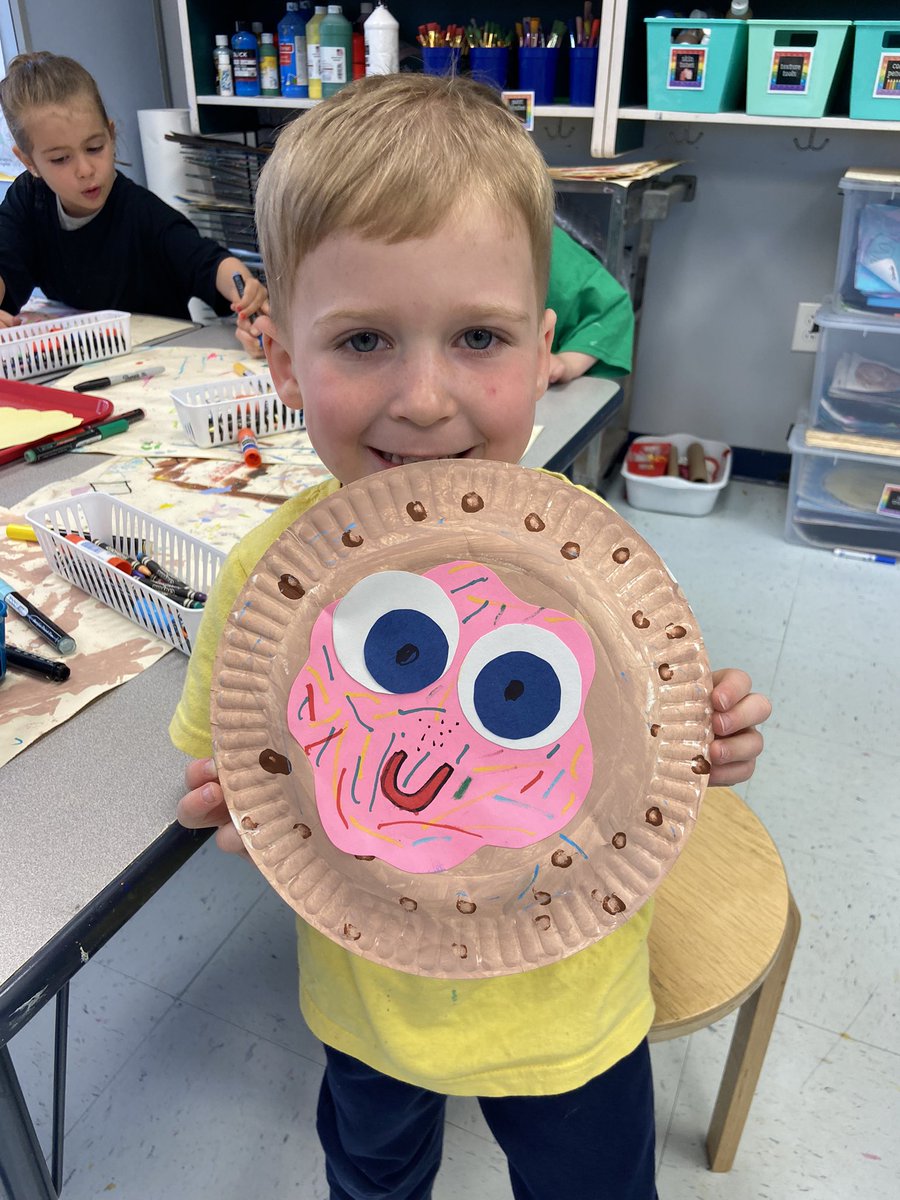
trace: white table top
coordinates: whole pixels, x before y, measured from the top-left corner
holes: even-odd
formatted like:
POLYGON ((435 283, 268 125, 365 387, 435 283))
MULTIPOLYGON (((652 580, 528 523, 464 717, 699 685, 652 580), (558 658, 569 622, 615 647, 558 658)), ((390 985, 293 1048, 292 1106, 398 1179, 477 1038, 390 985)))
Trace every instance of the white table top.
MULTIPOLYGON (((170 745, 166 728, 179 698, 187 660, 174 650, 140 676, 103 695, 0 769, 0 811, 4 816, 0 860, 0 986, 37 954, 55 934, 141 854, 173 821, 176 802, 182 793, 183 755, 170 745)), ((523 461, 532 467, 547 464, 584 428, 599 422, 620 389, 614 381, 583 378, 552 389, 539 403, 537 421, 545 428, 523 461)), ((10 507, 39 487, 96 465, 101 456, 66 455, 34 465, 15 463, 0 469, 0 502, 10 507)), ((184 337, 194 344, 217 344, 202 329, 184 337)), ((0 1046, 5 1040, 0 1010, 0 1046)))

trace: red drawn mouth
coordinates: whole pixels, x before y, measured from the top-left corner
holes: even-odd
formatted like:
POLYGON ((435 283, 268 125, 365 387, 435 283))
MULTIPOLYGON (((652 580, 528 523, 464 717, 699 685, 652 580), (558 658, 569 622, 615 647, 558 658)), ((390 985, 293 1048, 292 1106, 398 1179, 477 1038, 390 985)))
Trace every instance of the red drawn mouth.
POLYGON ((446 782, 450 779, 453 773, 453 767, 449 764, 444 764, 436 770, 424 784, 414 792, 408 793, 400 788, 397 777, 407 758, 407 753, 399 749, 389 757, 382 771, 380 781, 383 794, 395 806, 405 811, 420 812, 430 805, 446 782))

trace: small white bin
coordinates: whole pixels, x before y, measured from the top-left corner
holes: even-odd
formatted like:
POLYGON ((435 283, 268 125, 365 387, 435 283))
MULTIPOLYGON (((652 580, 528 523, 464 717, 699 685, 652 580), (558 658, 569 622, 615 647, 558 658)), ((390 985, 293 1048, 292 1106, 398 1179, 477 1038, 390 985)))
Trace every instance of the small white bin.
POLYGON ((708 469, 715 470, 712 483, 695 483, 679 477, 666 475, 654 476, 637 475, 628 468, 627 457, 621 468, 621 474, 625 482, 627 502, 634 508, 690 516, 704 516, 711 512, 718 498, 730 479, 732 454, 728 444, 700 438, 693 435, 680 433, 636 440, 632 447, 644 442, 667 443, 676 446, 681 460, 686 458, 688 446, 698 441, 703 447, 708 469))
POLYGON ((249 428, 259 437, 304 429, 303 412, 287 407, 278 397, 268 373, 243 376, 235 380, 221 380, 175 389, 170 392, 182 426, 195 445, 203 447, 237 442, 239 430, 249 428))
POLYGON ((185 654, 190 654, 204 610, 191 609, 153 589, 64 537, 65 532, 79 533, 95 543, 103 542, 133 558, 133 551, 143 547, 164 569, 184 582, 194 591, 208 593, 226 556, 221 551, 136 508, 103 493, 88 493, 35 507, 26 514, 52 570, 185 654))
POLYGON ((128 353, 131 348, 130 313, 114 310, 102 310, 0 329, 0 374, 7 380, 20 380, 69 369, 128 353))

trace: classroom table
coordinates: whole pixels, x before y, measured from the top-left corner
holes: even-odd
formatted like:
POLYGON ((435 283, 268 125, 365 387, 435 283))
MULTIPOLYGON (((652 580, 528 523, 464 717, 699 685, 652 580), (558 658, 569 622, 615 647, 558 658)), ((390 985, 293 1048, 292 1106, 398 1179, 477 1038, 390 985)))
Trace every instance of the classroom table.
MULTIPOLYGON (((187 660, 174 650, 131 681, 106 693, 17 756, 0 770, 0 810, 4 815, 0 900, 0 1041, 0 1182, 10 1200, 56 1200, 61 1178, 68 983, 73 976, 163 883, 198 849, 211 831, 186 831, 172 820, 182 789, 184 756, 170 745, 166 731, 181 690, 187 660), (10 1039, 51 999, 57 998, 56 1029, 57 1086, 55 1090, 52 1177, 44 1159, 6 1046, 10 1039)), ((544 428, 522 462, 563 471, 595 442, 621 405, 621 391, 615 381, 583 378, 553 388, 538 404, 537 422, 544 428)), ((0 502, 10 508, 39 487, 79 473, 102 461, 102 456, 70 454, 31 465, 18 462, 0 468, 0 502)), ((233 345, 230 332, 218 328, 193 331, 176 339, 190 345, 233 345)))

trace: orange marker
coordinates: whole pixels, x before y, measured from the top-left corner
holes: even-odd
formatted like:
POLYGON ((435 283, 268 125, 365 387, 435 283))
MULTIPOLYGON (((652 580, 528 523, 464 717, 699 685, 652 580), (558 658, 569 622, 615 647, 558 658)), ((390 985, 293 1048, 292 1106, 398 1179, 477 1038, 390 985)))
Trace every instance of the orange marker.
POLYGON ((238 431, 238 443, 244 459, 245 465, 251 468, 257 468, 261 466, 262 460, 253 432, 249 429, 245 427, 238 431))

